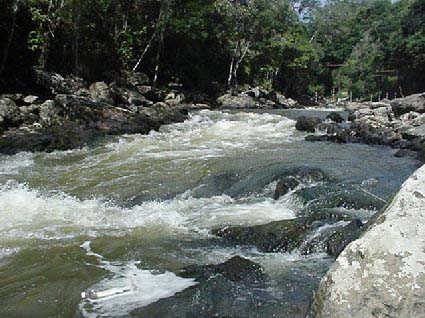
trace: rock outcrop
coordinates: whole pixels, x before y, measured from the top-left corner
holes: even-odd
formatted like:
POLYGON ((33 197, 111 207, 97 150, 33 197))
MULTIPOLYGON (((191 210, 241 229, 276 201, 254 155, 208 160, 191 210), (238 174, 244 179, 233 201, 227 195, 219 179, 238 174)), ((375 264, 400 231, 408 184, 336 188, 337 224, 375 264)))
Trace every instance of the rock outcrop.
POLYGON ((41 91, 40 96, 17 94, 8 94, 0 95, 0 153, 12 154, 22 151, 43 151, 64 150, 82 146, 98 136, 132 133, 140 133, 145 134, 152 130, 157 130, 161 125, 184 121, 187 117, 189 110, 210 107, 206 104, 198 105, 184 103, 185 99, 184 94, 174 88, 159 90, 146 85, 147 77, 142 74, 128 74, 121 78, 116 78, 112 83, 98 82, 89 85, 81 79, 73 77, 65 78, 58 74, 38 71, 37 76, 41 91))
POLYGON ((269 90, 259 87, 254 87, 245 91, 237 92, 229 92, 217 98, 217 104, 220 108, 227 109, 279 109, 302 108, 298 102, 290 98, 285 97, 283 94, 273 90, 269 90))
MULTIPOLYGON (((320 129, 327 133, 322 135, 316 135, 308 136, 305 140, 314 142, 321 141, 329 141, 341 143, 362 143, 376 145, 384 145, 405 151, 397 152, 397 156, 403 156, 408 155, 424 161, 425 153, 425 94, 416 94, 407 97, 398 99, 391 101, 383 101, 376 103, 347 103, 346 108, 349 113, 348 118, 350 122, 346 123, 341 123, 341 118, 337 118, 335 114, 330 118, 335 122, 320 124, 320 129)), ((307 131, 313 132, 313 128, 307 131)))
POLYGON ((425 317, 425 165, 412 175, 404 184, 389 206, 368 225, 368 229, 361 238, 353 242, 340 254, 335 263, 322 281, 319 289, 315 295, 312 317, 322 318, 333 318, 350 317, 354 318, 377 317, 391 317, 395 318, 404 317, 414 318, 425 317))

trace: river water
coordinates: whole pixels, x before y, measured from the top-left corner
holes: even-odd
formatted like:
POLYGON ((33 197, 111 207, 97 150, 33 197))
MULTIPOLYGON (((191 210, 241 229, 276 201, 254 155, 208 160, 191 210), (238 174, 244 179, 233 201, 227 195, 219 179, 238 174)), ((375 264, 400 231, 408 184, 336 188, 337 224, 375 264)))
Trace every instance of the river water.
MULTIPOLYGON (((312 295, 322 276, 332 263, 332 259, 320 251, 306 255, 296 251, 289 253, 262 253, 252 247, 226 244, 211 235, 211 229, 232 225, 255 225, 299 217, 304 204, 291 192, 276 200, 272 199, 276 173, 299 167, 320 168, 340 184, 354 185, 384 201, 388 200, 415 168, 416 162, 407 158, 394 158, 392 149, 353 144, 309 143, 304 141, 305 134, 296 131, 294 118, 301 114, 326 116, 326 112, 308 111, 250 112, 204 111, 194 112, 186 122, 162 127, 160 131, 145 135, 128 135, 106 138, 82 149, 49 153, 22 153, 12 156, 0 156, 0 317, 280 317, 305 317, 312 295), (184 266, 222 263, 237 254, 262 265, 268 279, 261 284, 228 282, 218 275, 203 283, 176 275, 184 266), (84 291, 88 298, 81 298, 84 291)), ((360 210, 352 212, 364 217, 372 215, 375 211, 360 210)))

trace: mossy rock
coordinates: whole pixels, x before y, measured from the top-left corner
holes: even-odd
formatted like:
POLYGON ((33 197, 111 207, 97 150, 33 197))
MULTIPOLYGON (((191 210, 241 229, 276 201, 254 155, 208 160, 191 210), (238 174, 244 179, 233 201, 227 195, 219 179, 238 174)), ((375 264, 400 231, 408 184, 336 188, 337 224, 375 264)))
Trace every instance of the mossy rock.
POLYGON ((313 214, 309 217, 305 217, 288 220, 277 221, 262 225, 243 227, 242 226, 228 227, 213 230, 212 233, 226 240, 238 245, 253 245, 263 252, 289 252, 299 247, 301 243, 308 233, 315 228, 315 222, 323 220, 332 221, 343 219, 343 216, 332 213, 323 212, 313 214))

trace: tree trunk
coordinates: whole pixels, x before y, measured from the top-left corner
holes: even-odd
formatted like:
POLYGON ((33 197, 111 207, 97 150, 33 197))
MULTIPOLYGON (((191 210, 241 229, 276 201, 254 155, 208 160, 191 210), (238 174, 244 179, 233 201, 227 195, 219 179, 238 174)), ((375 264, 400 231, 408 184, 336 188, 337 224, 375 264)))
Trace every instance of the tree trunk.
POLYGON ((137 69, 142 61, 145 55, 151 46, 152 43, 156 36, 156 31, 155 31, 149 41, 141 55, 139 59, 133 68, 131 72, 134 73, 137 69))
POLYGON ((249 49, 250 45, 250 41, 249 41, 245 43, 245 47, 241 44, 240 46, 242 51, 241 50, 241 55, 239 59, 237 61, 234 67, 234 72, 233 77, 235 84, 236 87, 237 85, 237 73, 241 62, 242 62, 246 55, 249 49))
POLYGON ((233 74, 234 62, 235 61, 234 57, 232 57, 229 69, 228 81, 227 82, 228 86, 231 87, 232 83, 233 74))
POLYGON ((153 88, 156 88, 159 74, 160 63, 160 59, 162 51, 164 36, 164 29, 162 29, 160 33, 158 44, 158 48, 156 58, 156 63, 154 76, 153 83, 153 88))
POLYGON ((79 50, 80 30, 80 20, 81 16, 80 7, 80 1, 76 0, 74 4, 74 22, 75 26, 74 43, 74 74, 79 75, 80 68, 79 63, 79 50))
POLYGON ((50 38, 49 31, 45 31, 43 35, 43 44, 41 48, 41 51, 39 61, 39 67, 41 70, 45 70, 46 68, 47 63, 48 53, 50 46, 50 38))
POLYGON ((16 24, 16 17, 18 9, 18 4, 19 3, 15 2, 12 7, 12 21, 10 31, 6 41, 0 66, 0 75, 2 74, 6 66, 7 61, 12 40, 13 40, 16 24))

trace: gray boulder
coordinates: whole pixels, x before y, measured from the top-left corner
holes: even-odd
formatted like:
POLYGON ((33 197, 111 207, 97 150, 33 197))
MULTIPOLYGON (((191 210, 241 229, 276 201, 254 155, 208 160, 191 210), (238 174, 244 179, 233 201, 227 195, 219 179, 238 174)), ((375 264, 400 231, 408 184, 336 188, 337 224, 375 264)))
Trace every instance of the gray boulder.
POLYGON ((0 98, 0 128, 4 128, 15 127, 19 125, 21 121, 20 111, 19 108, 14 101, 8 98, 0 98))
POLYGON ((76 77, 69 77, 65 78, 59 74, 53 72, 49 72, 38 70, 36 72, 37 83, 46 90, 45 91, 51 94, 73 94, 79 90, 87 87, 87 85, 83 79, 76 77))
POLYGON ((354 318, 375 317, 379 318, 390 317, 396 318, 400 317, 419 318, 425 317, 425 165, 412 175, 404 184, 387 209, 370 224, 365 234, 359 239, 351 243, 340 255, 330 270, 323 279, 318 290, 315 295, 313 310, 314 317, 321 318, 334 318, 349 317, 354 318))
POLYGON ((302 116, 300 117, 299 117, 296 123, 296 128, 298 131, 309 132, 314 133, 318 124, 321 123, 322 120, 319 118, 313 117, 315 118, 304 117, 306 116, 302 116))
POLYGON ((96 82, 92 84, 91 84, 89 88, 89 91, 92 99, 97 102, 102 102, 110 104, 114 104, 114 97, 111 90, 107 84, 103 82, 96 82))
POLYGON ((396 99, 391 102, 391 106, 396 116, 399 116, 408 113, 412 111, 420 113, 424 113, 425 111, 425 93, 420 93, 422 94, 416 94, 412 95, 402 98, 396 99))
POLYGON ((250 109, 258 107, 257 106, 257 104, 254 99, 250 96, 243 93, 238 95, 226 94, 221 96, 217 99, 217 103, 223 108, 232 109, 242 109, 246 108, 250 109))

